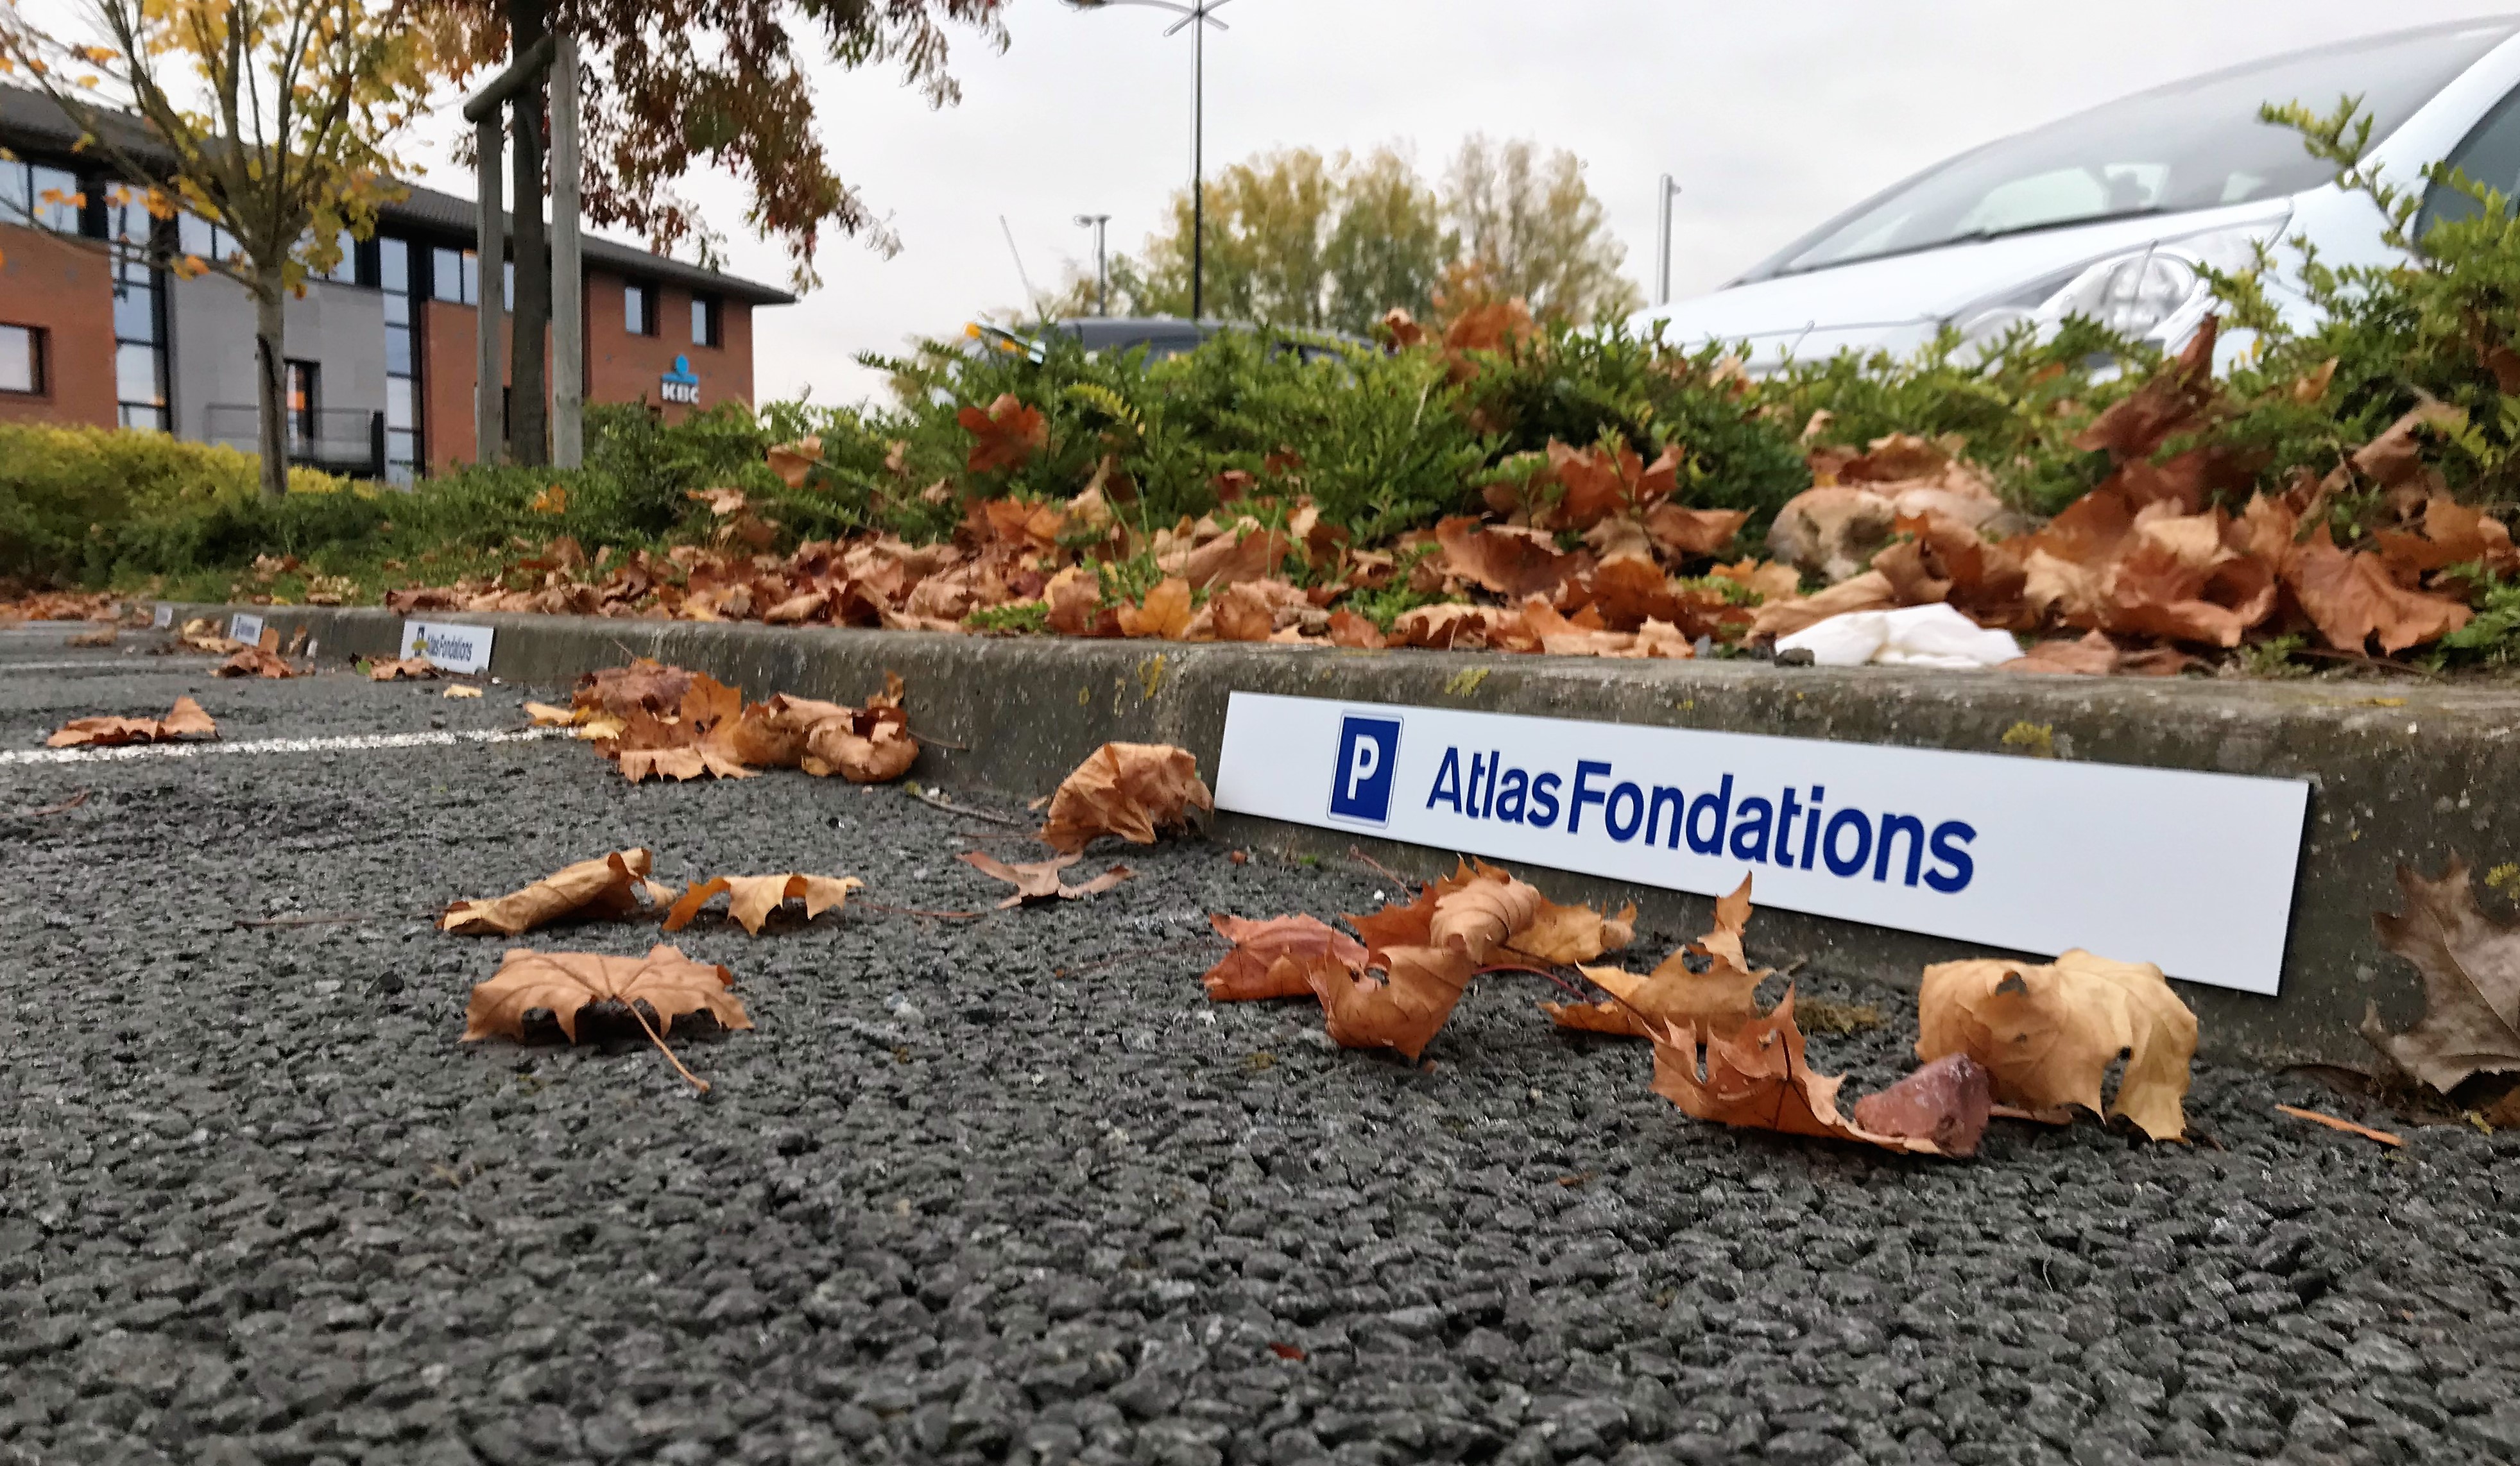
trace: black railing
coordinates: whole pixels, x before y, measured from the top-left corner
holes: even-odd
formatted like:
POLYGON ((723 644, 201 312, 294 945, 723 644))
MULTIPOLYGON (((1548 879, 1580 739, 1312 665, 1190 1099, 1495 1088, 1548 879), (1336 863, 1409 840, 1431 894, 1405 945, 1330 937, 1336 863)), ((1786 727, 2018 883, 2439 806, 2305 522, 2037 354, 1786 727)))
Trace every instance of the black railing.
MULTIPOLYGON (((382 479, 385 470, 385 431, 382 412, 348 409, 291 412, 284 416, 285 449, 289 462, 345 475, 382 479)), ((205 407, 204 435, 207 440, 255 454, 260 450, 258 410, 252 405, 216 404, 205 407)))

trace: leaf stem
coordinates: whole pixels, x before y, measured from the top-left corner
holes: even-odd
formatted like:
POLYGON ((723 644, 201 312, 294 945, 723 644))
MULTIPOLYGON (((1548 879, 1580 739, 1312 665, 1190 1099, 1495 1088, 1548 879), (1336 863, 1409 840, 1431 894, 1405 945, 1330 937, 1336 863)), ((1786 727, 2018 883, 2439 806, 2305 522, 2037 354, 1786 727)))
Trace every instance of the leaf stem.
POLYGON ((634 1000, 624 1004, 655 1046, 660 1050, 678 1073, 701 1093, 710 1092, 710 1085, 692 1073, 674 1053, 641 1011, 639 1002, 634 1000))

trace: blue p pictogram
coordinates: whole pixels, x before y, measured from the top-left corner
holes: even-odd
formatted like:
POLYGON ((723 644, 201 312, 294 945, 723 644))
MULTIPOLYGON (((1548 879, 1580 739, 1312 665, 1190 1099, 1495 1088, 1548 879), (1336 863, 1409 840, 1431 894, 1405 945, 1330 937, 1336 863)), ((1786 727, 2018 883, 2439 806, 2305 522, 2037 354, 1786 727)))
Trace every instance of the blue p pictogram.
POLYGON ((1343 720, 1329 804, 1331 818, 1378 825, 1388 822, 1402 723, 1398 719, 1350 715, 1343 720))

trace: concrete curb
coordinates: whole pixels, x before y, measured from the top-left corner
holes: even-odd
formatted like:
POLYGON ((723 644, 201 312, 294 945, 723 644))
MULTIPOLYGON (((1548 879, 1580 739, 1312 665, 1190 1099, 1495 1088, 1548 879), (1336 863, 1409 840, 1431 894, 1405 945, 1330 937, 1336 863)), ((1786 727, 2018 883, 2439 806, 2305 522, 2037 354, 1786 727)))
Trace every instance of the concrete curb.
MULTIPOLYGON (((423 619, 496 628, 492 673, 505 681, 559 688, 587 671, 643 655, 706 672, 758 697, 777 691, 856 701, 880 688, 887 670, 905 677, 914 729, 929 743, 917 772, 924 779, 1028 797, 1045 792, 1103 740, 1167 741, 1190 748, 1212 779, 1230 691, 1242 690, 2310 779, 2314 788, 2280 1000, 2187 986, 2209 1057, 2266 1063, 2368 1063, 2372 1055, 2354 1031, 2369 1001, 2396 1027, 2421 1010, 2414 971, 2380 949, 2368 918, 2400 904, 2392 872, 2403 862, 2432 874, 2456 851, 2483 872, 2519 855, 2520 798, 2520 690, 2449 687, 1968 676, 1881 669, 1782 669, 1752 662, 1628 662, 1477 653, 1294 651, 1273 646, 978 637, 625 619, 432 613, 423 619)), ((1986 952, 1948 941, 1783 911, 1761 911, 1750 934, 1761 958, 1912 990, 1924 964, 1986 952)), ((176 619, 249 610, 289 637, 304 626, 325 660, 395 654, 403 618, 381 610, 266 606, 176 606, 176 619)), ((1451 869, 1450 854, 1231 815, 1220 820, 1219 837, 1288 854, 1346 860, 1354 849, 1413 876, 1451 869)), ((1650 925, 1694 932, 1709 914, 1704 899, 1563 873, 1541 880, 1554 899, 1637 900, 1650 925)))

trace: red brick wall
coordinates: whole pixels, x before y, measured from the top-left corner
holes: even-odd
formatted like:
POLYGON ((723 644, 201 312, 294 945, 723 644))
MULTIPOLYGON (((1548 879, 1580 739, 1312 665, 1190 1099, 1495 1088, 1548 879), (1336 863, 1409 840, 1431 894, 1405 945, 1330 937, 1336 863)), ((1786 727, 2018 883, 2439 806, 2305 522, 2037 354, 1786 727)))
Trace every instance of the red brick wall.
MULTIPOLYGON (((474 389, 477 378, 475 308, 432 299, 422 303, 423 353, 423 428, 428 472, 439 472, 475 460, 474 425, 474 389)), ((502 384, 511 379, 513 316, 500 314, 500 358, 502 384)))
POLYGON ((692 371, 699 378, 699 406, 704 409, 730 401, 752 404, 752 365, 749 304, 721 297, 721 347, 707 347, 691 343, 692 290, 668 283, 657 286, 658 331, 653 336, 630 334, 625 326, 625 281, 619 276, 590 270, 587 286, 588 400, 595 402, 646 402, 662 407, 666 422, 682 422, 690 408, 660 403, 661 379, 679 355, 688 357, 692 371))
MULTIPOLYGON (((661 379, 678 355, 687 357, 699 381, 701 408, 731 401, 752 403, 752 340, 748 303, 721 300, 721 347, 698 346, 689 341, 692 292, 672 286, 659 287, 659 328, 655 336, 632 336, 625 328, 623 278, 591 270, 586 287, 586 399, 591 403, 648 403, 661 408, 666 422, 681 422, 692 409, 660 401, 661 379)), ((434 300, 422 303, 423 368, 423 424, 428 472, 439 472, 474 460, 475 308, 434 300)), ((507 380, 509 318, 502 315, 502 380, 507 380)), ((107 416, 113 415, 109 362, 107 416)))
POLYGON ((112 284, 104 250, 26 228, 0 225, 0 324, 35 327, 46 332, 45 392, 34 396, 0 392, 0 421, 34 421, 112 426, 117 421, 112 284))

